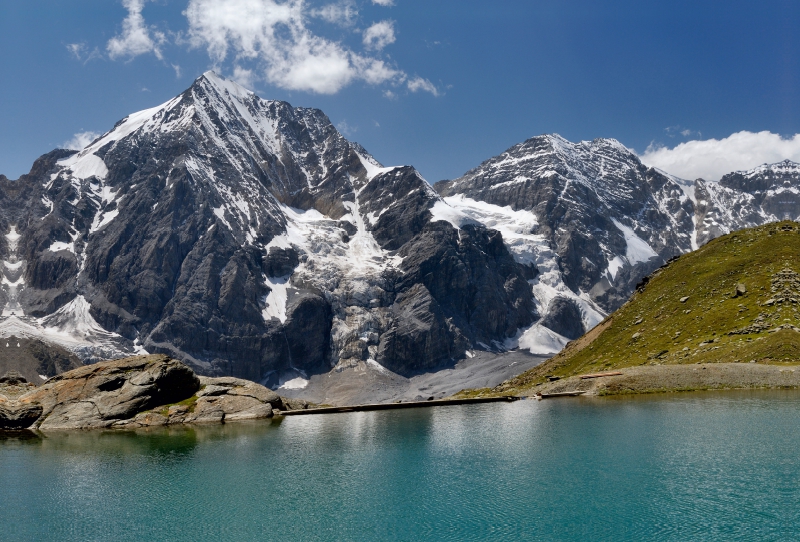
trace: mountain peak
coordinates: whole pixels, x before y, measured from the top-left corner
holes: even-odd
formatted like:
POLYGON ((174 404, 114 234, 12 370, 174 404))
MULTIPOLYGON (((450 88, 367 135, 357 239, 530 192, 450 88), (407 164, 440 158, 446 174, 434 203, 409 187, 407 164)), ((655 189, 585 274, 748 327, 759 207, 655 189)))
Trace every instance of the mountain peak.
POLYGON ((256 96, 254 92, 249 90, 237 83, 231 80, 225 78, 210 70, 205 72, 195 80, 193 86, 198 85, 209 85, 222 95, 227 94, 240 99, 252 96, 256 96))

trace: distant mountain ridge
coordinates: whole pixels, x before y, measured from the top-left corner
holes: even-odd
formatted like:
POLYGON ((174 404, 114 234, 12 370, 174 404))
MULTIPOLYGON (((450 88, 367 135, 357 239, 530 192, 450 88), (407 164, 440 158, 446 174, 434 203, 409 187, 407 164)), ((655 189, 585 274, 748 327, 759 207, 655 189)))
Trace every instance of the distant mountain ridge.
POLYGON ((606 315, 628 300, 640 280, 672 258, 731 231, 775 221, 800 218, 800 165, 789 161, 725 175, 719 182, 682 180, 643 164, 634 153, 612 138, 572 143, 555 134, 533 137, 482 163, 459 179, 437 182, 435 188, 447 203, 478 222, 501 230, 519 261, 536 261, 541 275, 532 281, 545 330, 536 325, 520 337, 519 344, 542 352, 549 347, 552 353, 596 324, 606 315), (519 227, 519 215, 529 214, 527 229, 519 227), (582 318, 582 329, 569 329, 578 314, 582 318))

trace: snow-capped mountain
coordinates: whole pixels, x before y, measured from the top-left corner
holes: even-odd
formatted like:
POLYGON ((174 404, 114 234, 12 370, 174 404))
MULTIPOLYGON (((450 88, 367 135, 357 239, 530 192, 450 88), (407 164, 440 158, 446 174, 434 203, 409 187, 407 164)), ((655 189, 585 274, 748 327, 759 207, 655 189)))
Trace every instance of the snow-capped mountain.
POLYGON ((64 347, 88 361, 138 352, 166 352, 186 361, 203 374, 239 376, 275 385, 303 386, 307 375, 347 369, 413 373, 435 369, 476 349, 497 350, 518 346, 540 354, 554 353, 627 300, 640 280, 669 259, 731 230, 800 215, 800 165, 788 162, 728 175, 718 183, 681 180, 642 164, 636 155, 614 140, 571 143, 556 135, 533 137, 454 180, 438 183, 434 190, 412 166, 384 167, 360 146, 345 139, 321 111, 263 99, 209 71, 177 98, 127 117, 81 151, 56 150, 37 159, 30 172, 14 182, 0 176, 1 337, 38 339, 64 347))
POLYGON ((787 160, 773 165, 763 165, 748 171, 730 173, 715 183, 698 180, 696 186, 696 201, 698 232, 697 240, 700 245, 714 238, 734 230, 750 227, 770 222, 787 219, 797 220, 800 215, 800 165, 787 160))
POLYGON ((3 285, 0 335, 32 337, 58 343, 89 359, 135 352, 165 352, 183 359, 205 374, 227 374, 274 383, 294 376, 361 364, 406 373, 430 368, 459 357, 474 344, 500 343, 539 319, 528 283, 531 267, 515 261, 498 233, 475 223, 459 229, 433 219, 429 209, 442 200, 412 167, 384 168, 360 146, 345 140, 321 111, 263 99, 209 71, 185 92, 160 106, 130 115, 79 152, 56 150, 38 159, 29 174, 13 182, 1 177, 3 285))
POLYGON ((787 218, 800 218, 800 165, 788 161, 727 175, 717 182, 683 180, 642 164, 636 155, 612 138, 572 143, 555 134, 531 138, 482 163, 459 179, 438 182, 435 187, 445 200, 432 208, 436 217, 457 224, 467 219, 500 230, 516 259, 522 263, 535 262, 540 274, 531 281, 542 320, 519 336, 518 344, 535 352, 553 352, 595 325, 629 298, 640 279, 673 258, 730 231, 787 218))

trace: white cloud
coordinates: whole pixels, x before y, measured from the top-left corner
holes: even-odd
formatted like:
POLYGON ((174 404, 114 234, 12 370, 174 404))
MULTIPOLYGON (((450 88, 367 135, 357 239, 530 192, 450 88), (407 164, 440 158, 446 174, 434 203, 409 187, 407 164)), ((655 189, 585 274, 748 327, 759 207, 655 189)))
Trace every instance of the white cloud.
POLYGON ((214 62, 220 64, 231 54, 237 60, 254 60, 264 72, 264 79, 271 84, 287 89, 329 94, 335 93, 355 80, 363 80, 370 84, 393 82, 398 83, 405 79, 405 74, 388 66, 384 61, 355 53, 341 44, 313 34, 305 25, 306 19, 302 0, 190 0, 184 13, 188 20, 190 44, 195 47, 205 47, 214 62))
POLYGON ((369 26, 363 33, 363 45, 369 50, 379 50, 396 41, 393 21, 382 21, 369 26))
POLYGON ((91 131, 75 133, 72 138, 62 144, 62 148, 73 150, 81 150, 87 146, 98 137, 102 134, 91 131))
POLYGON ((424 91, 428 92, 437 97, 440 96, 440 91, 428 80, 418 76, 417 76, 407 81, 407 85, 408 89, 412 92, 424 91))
POLYGON ((664 129, 665 132, 668 137, 673 138, 679 135, 685 138, 693 136, 702 137, 701 132, 697 131, 677 125, 675 126, 669 126, 664 129))
POLYGON ((317 9, 310 10, 311 16, 320 18, 330 23, 337 24, 341 26, 348 27, 352 26, 355 22, 358 15, 358 10, 354 0, 344 0, 338 3, 329 4, 317 9))
POLYGON ((128 11, 128 16, 122 21, 123 32, 107 42, 107 50, 111 59, 116 59, 122 57, 128 57, 132 58, 147 53, 153 53, 159 60, 163 58, 160 47, 166 40, 166 36, 161 32, 152 30, 146 26, 142 11, 146 0, 122 0, 123 5, 128 11))
MULTIPOLYGON (((380 54, 383 49, 396 41, 394 22, 386 20, 371 24, 361 35, 366 52, 356 52, 342 42, 330 39, 313 32, 307 24, 314 18, 345 27, 353 27, 359 16, 357 0, 337 0, 316 8, 308 8, 306 0, 185 0, 189 3, 183 13, 188 23, 188 31, 173 35, 174 44, 206 49, 215 69, 223 71, 223 63, 233 70, 233 79, 250 88, 259 80, 284 89, 327 94, 334 94, 357 80, 372 85, 406 86, 410 92, 425 91, 439 97, 440 91, 427 79, 409 76, 380 54)), ((110 59, 131 58, 150 52, 163 61, 162 46, 167 43, 167 35, 146 24, 142 12, 147 0, 121 0, 128 13, 122 24, 122 31, 107 42, 106 48, 110 59)), ((78 59, 89 59, 99 51, 89 53, 85 43, 67 44, 68 51, 78 59)), ((393 0, 372 0, 375 5, 394 6, 393 0)), ((180 66, 171 64, 178 79, 183 75, 180 66)), ((396 97, 394 92, 385 90, 386 97, 396 97)))
POLYGON ((242 86, 248 89, 254 89, 255 78, 254 74, 252 70, 243 68, 239 66, 235 66, 233 73, 233 80, 242 86))
POLYGON ((725 174, 735 171, 748 170, 765 163, 773 163, 789 159, 800 163, 800 133, 788 138, 767 131, 757 132, 740 131, 720 140, 715 139, 687 141, 672 148, 651 144, 639 158, 647 165, 656 167, 678 177, 691 180, 702 178, 706 180, 718 180, 725 174))

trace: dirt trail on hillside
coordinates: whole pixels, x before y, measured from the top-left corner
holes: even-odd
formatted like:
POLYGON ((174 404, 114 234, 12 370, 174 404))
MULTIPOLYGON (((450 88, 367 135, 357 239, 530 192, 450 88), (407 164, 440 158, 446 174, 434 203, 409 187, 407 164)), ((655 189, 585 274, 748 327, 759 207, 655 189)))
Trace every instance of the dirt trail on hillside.
POLYGON ((552 393, 572 391, 587 391, 586 395, 612 395, 619 394, 718 389, 767 388, 800 388, 800 365, 771 365, 744 363, 714 363, 710 364, 697 364, 642 366, 619 369, 622 375, 587 379, 582 379, 578 376, 569 377, 553 382, 549 382, 523 390, 516 390, 523 395, 532 395, 536 393, 552 393))

